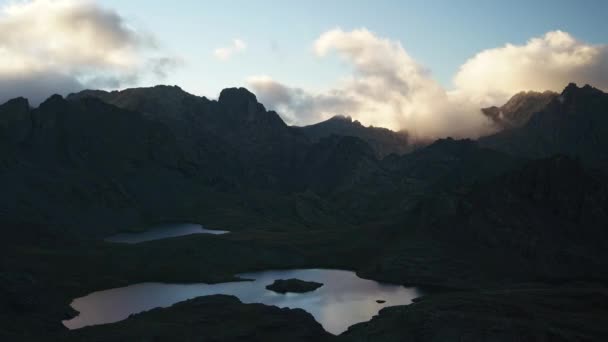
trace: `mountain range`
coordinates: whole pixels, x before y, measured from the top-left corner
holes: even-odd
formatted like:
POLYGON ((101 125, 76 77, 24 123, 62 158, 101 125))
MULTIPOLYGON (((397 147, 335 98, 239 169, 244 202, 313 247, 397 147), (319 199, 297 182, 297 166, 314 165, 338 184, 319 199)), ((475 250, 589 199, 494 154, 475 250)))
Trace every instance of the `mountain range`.
MULTIPOLYGON (((25 98, 17 98, 0 106, 0 220, 5 234, 15 238, 51 235, 75 245, 86 244, 111 259, 121 257, 125 265, 112 272, 105 259, 92 256, 87 260, 98 265, 98 276, 111 285, 136 278, 140 280, 184 279, 186 271, 199 275, 187 260, 194 256, 206 259, 215 247, 202 242, 209 249, 185 243, 172 250, 143 248, 140 254, 104 247, 93 241, 118 231, 168 221, 204 222, 208 226, 227 227, 240 234, 226 240, 223 250, 239 252, 214 254, 223 270, 209 269, 209 281, 226 278, 250 264, 232 258, 249 259, 253 266, 284 268, 306 265, 354 269, 363 277, 399 283, 466 289, 476 289, 536 283, 601 282, 608 281, 607 225, 608 219, 608 95, 591 86, 568 85, 561 94, 528 92, 515 95, 505 106, 482 109, 500 131, 477 140, 444 138, 424 145, 410 141, 407 133, 366 126, 343 115, 306 127, 287 126, 276 112, 268 110, 245 88, 225 88, 216 101, 190 94, 177 87, 163 86, 109 92, 88 90, 65 97, 54 95, 34 109, 25 98), (161 271, 135 267, 153 260, 164 266, 161 271), (168 260, 183 260, 181 267, 164 264, 168 260)), ((53 243, 45 269, 18 261, 41 247, 22 241, 24 248, 10 247, 15 256, 2 265, 7 278, 19 280, 0 282, 3 293, 28 290, 21 275, 52 282, 59 302, 65 294, 84 290, 48 277, 49 269, 65 273, 63 255, 80 252, 79 248, 57 252, 53 243)), ((348 334, 365 334, 359 326, 348 334)), ((45 310, 35 306, 33 315, 45 310)))

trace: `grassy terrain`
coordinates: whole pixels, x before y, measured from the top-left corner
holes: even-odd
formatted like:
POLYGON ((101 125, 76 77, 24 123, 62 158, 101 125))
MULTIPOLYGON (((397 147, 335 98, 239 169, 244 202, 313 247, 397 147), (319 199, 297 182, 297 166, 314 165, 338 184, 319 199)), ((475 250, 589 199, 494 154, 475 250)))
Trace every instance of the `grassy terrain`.
POLYGON ((292 232, 272 232, 251 230, 218 236, 201 234, 133 245, 116 244, 70 237, 62 233, 55 235, 44 229, 25 226, 16 227, 12 231, 17 233, 3 244, 3 255, 0 270, 0 285, 2 305, 0 335, 20 339, 28 336, 33 340, 65 332, 60 321, 72 315, 69 305, 72 299, 93 291, 147 281, 174 282, 205 282, 210 283, 234 280, 234 275, 238 273, 268 269, 324 267, 354 269, 374 252, 368 244, 370 233, 362 230, 357 232, 340 230, 292 232), (347 235, 354 237, 348 240, 341 238, 347 235))
MULTIPOLYGON (((531 310, 542 319, 553 319, 558 311, 571 309, 577 301, 555 301, 555 312, 527 305, 531 298, 541 299, 548 295, 548 306, 555 297, 554 286, 543 284, 515 285, 517 278, 509 280, 498 270, 489 273, 492 263, 477 262, 469 272, 463 272, 472 262, 465 253, 455 258, 447 247, 423 238, 414 230, 408 232, 406 228, 373 227, 369 229, 347 228, 295 231, 248 229, 218 236, 200 234, 132 245, 115 244, 58 233, 49 233, 48 229, 31 226, 15 226, 10 240, 3 240, 3 256, 0 271, 2 309, 0 313, 3 322, 0 333, 4 340, 79 339, 87 340, 104 335, 125 341, 148 322, 152 324, 173 313, 173 307, 162 313, 145 313, 116 327, 109 325, 72 335, 60 323, 75 314, 69 307, 71 300, 94 291, 143 282, 221 282, 234 280, 234 274, 269 269, 306 268, 336 268, 354 270, 367 277, 400 283, 448 286, 461 288, 456 292, 442 290, 440 295, 432 295, 405 316, 382 315, 369 326, 359 326, 342 338, 360 339, 380 330, 386 331, 385 337, 405 336, 402 330, 390 325, 415 324, 418 310, 428 316, 452 317, 444 313, 444 305, 454 305, 448 312, 465 315, 471 310, 480 317, 494 311, 498 321, 504 320, 503 306, 510 301, 522 311, 531 310), (511 290, 484 291, 466 290, 481 287, 498 288, 503 287, 541 288, 535 292, 523 292, 527 297, 516 296, 500 300, 511 290), (480 309, 475 304, 477 300, 487 300, 480 309)), ((185 319, 208 319, 210 311, 179 307, 176 313, 185 319)), ((458 328, 471 329, 481 322, 453 326, 445 334, 461 334, 458 328)), ((283 314, 263 311, 258 316, 259 324, 266 324, 266 320, 283 314)), ((238 304, 231 302, 229 312, 242 312, 238 304)), ((290 331, 282 331, 281 336, 291 338, 290 331)), ((569 292, 576 299, 577 289, 569 292)), ((524 267, 521 280, 527 276, 524 267)), ((544 326, 533 326, 540 332, 544 326)), ((507 272, 513 277, 512 266, 507 272)), ((519 318, 524 323, 526 315, 519 318)), ((167 336, 154 329, 160 336, 167 336)))

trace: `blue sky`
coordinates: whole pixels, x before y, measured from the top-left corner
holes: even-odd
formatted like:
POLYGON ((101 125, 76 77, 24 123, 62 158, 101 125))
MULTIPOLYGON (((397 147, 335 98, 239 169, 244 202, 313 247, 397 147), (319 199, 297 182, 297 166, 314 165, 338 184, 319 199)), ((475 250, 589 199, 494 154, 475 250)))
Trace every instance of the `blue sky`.
POLYGON ((154 33, 166 49, 183 56, 186 65, 170 77, 169 83, 177 83, 194 92, 213 96, 223 87, 244 84, 247 76, 261 74, 306 88, 322 88, 346 72, 348 67, 336 59, 316 58, 312 52, 312 45, 321 33, 336 27, 347 30, 364 27, 380 36, 400 41, 411 56, 431 71, 435 79, 448 88, 458 67, 477 52, 509 43, 521 44, 532 38, 557 29, 567 31, 579 39, 592 43, 601 43, 608 35, 608 1, 602 1, 431 1, 213 1, 101 0, 101 4, 116 10, 134 24, 154 33), (246 51, 226 62, 220 62, 212 55, 215 48, 227 45, 237 37, 248 43, 246 51))

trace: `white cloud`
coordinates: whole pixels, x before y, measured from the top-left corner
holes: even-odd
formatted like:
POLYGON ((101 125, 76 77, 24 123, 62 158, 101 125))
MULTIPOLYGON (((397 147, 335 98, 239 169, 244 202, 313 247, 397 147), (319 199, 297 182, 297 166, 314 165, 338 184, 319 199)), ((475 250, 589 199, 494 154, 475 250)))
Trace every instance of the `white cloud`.
POLYGON ((229 59, 234 55, 242 52, 246 50, 247 46, 243 40, 239 39, 234 39, 231 46, 225 47, 221 47, 214 50, 214 54, 216 58, 222 61, 225 61, 229 59))
POLYGON ((446 135, 467 136, 489 129, 490 125, 482 115, 470 115, 460 103, 455 107, 445 90, 431 78, 429 71, 417 63, 405 50, 400 43, 378 37, 366 29, 362 29, 346 32, 340 29, 335 29, 322 34, 314 44, 314 51, 320 57, 324 57, 333 52, 353 66, 353 74, 337 83, 328 91, 315 93, 283 85, 267 77, 249 79, 250 84, 262 101, 282 112, 287 112, 288 119, 297 124, 309 124, 339 114, 347 114, 367 125, 387 127, 396 130, 405 129, 413 135, 426 138, 446 135))
POLYGON ((414 60, 398 41, 381 38, 364 28, 347 32, 340 29, 335 29, 324 33, 314 42, 313 49, 317 57, 325 57, 334 52, 354 68, 351 75, 337 82, 328 91, 314 92, 285 85, 266 76, 249 78, 248 82, 264 103, 277 110, 291 123, 303 125, 313 123, 337 114, 347 114, 367 125, 383 126, 396 130, 408 130, 414 137, 435 138, 447 136, 462 137, 474 137, 491 132, 495 128, 479 111, 482 106, 503 104, 512 95, 523 90, 549 90, 560 91, 570 82, 589 83, 604 89, 608 88, 608 51, 606 45, 591 45, 580 42, 567 33, 559 31, 550 32, 542 37, 532 39, 524 45, 517 46, 509 44, 504 47, 482 51, 464 64, 454 78, 455 89, 447 90, 432 79, 430 72, 414 60))
POLYGON ((65 93, 88 87, 118 86, 132 82, 148 70, 152 70, 157 76, 162 76, 167 67, 173 67, 178 60, 169 56, 158 56, 156 42, 153 37, 132 27, 115 11, 103 8, 91 1, 83 0, 34 0, 25 2, 15 2, 0 9, 0 102, 15 96, 27 96, 34 104, 39 102, 52 93, 65 93))
POLYGON ((300 88, 293 88, 282 84, 265 75, 260 76, 253 76, 247 79, 248 84, 252 86, 262 103, 272 106, 273 109, 279 112, 284 120, 290 124, 310 124, 318 122, 336 113, 347 113, 359 111, 359 103, 357 99, 349 97, 347 93, 338 93, 335 91, 330 91, 325 93, 315 94, 306 91, 300 88))
POLYGON ((454 79, 456 94, 467 97, 471 100, 487 104, 494 104, 503 102, 516 92, 524 90, 546 90, 561 91, 570 81, 582 84, 588 83, 603 89, 608 89, 608 47, 604 45, 591 45, 578 40, 568 33, 561 31, 551 31, 540 37, 533 38, 523 45, 508 44, 503 47, 486 50, 479 53, 462 65, 454 79))

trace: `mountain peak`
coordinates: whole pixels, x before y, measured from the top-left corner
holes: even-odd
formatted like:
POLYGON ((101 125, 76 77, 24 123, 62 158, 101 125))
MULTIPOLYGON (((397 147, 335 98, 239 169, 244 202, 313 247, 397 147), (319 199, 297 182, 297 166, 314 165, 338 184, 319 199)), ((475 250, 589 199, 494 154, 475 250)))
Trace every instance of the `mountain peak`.
POLYGON ((385 128, 373 127, 374 126, 367 127, 351 117, 344 115, 335 115, 329 119, 315 124, 298 128, 310 139, 315 142, 333 135, 356 137, 368 143, 376 153, 380 159, 392 153, 399 154, 403 154, 411 151, 412 147, 409 143, 409 139, 407 133, 403 132, 395 132, 385 128))
POLYGON ((7 142, 3 139, 8 137, 8 142, 17 143, 23 142, 30 133, 32 125, 31 126, 30 108, 28 100, 22 97, 12 99, 3 104, 0 105, 0 139, 4 145, 7 142))
POLYGON ((577 84, 573 82, 571 82, 565 87, 562 93, 562 95, 565 95, 573 93, 577 91, 578 91, 579 88, 577 84))
POLYGON ((497 127, 503 129, 510 129, 523 126, 529 121, 533 114, 540 111, 546 107, 558 94, 551 91, 540 92, 530 91, 523 91, 516 94, 506 103, 500 107, 495 106, 481 109, 482 113, 492 120, 497 127))
POLYGON ((89 89, 67 95, 67 100, 74 100, 93 97, 118 106, 130 109, 135 109, 137 108, 132 108, 135 102, 142 101, 152 100, 156 103, 178 99, 182 99, 186 97, 194 97, 196 96, 188 93, 178 86, 162 85, 158 85, 151 87, 130 88, 122 90, 115 90, 110 92, 102 90, 93 90, 89 89))
POLYGON ((228 103, 243 104, 247 104, 251 102, 257 103, 257 97, 247 89, 242 87, 239 88, 227 88, 222 90, 219 97, 218 101, 224 104, 228 103))
POLYGON ((160 84, 162 85, 157 85, 152 88, 160 89, 175 90, 182 91, 184 90, 180 87, 176 85, 164 85, 160 84))
POLYGON ((603 93, 602 91, 588 84, 586 84, 582 87, 579 88, 576 83, 569 83, 567 87, 563 91, 561 95, 564 99, 568 99, 577 96, 594 95, 603 93))
POLYGON ((26 109, 26 110, 30 108, 28 99, 27 99, 23 97, 16 97, 18 98, 11 99, 6 102, 5 103, 0 105, 0 109, 4 108, 7 109, 11 110, 18 109, 26 109))
POLYGON ((343 121, 349 122, 353 122, 353 120, 351 116, 338 114, 339 115, 336 115, 327 120, 328 121, 336 121, 345 122, 343 121))
POLYGON ((54 108, 60 106, 64 106, 67 101, 65 100, 63 96, 56 94, 54 94, 42 103, 40 104, 40 108, 47 108, 45 109, 54 108))

